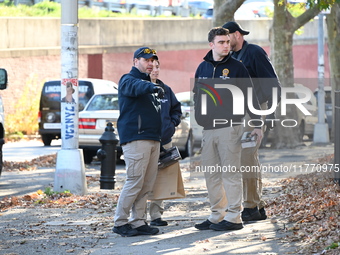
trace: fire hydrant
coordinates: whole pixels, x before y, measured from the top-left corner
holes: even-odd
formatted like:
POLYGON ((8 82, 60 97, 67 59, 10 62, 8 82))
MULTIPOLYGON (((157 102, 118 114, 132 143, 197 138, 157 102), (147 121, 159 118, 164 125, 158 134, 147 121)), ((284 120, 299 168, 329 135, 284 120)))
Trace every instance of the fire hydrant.
POLYGON ((116 147, 118 140, 115 133, 114 134, 114 129, 113 124, 110 122, 108 122, 104 132, 99 140, 102 145, 101 149, 97 150, 97 156, 100 161, 101 159, 101 168, 100 185, 100 189, 114 189, 115 182, 116 182, 115 178, 116 162, 116 147))

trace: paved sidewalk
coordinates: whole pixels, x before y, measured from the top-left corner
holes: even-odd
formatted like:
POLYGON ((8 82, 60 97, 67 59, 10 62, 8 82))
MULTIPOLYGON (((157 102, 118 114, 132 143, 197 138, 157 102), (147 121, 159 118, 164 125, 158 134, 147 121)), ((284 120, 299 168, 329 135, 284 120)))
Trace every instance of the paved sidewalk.
MULTIPOLYGON (((201 231, 195 229, 194 224, 205 220, 210 212, 204 178, 202 173, 194 173, 189 167, 199 162, 199 157, 195 157, 189 160, 182 160, 181 165, 187 197, 183 199, 165 201, 164 205, 166 209, 162 217, 170 223, 165 227, 160 227, 160 234, 152 236, 139 236, 124 238, 116 234, 112 233, 114 209, 90 210, 81 207, 77 209, 57 208, 41 208, 27 209, 23 207, 13 208, 1 213, 0 234, 3 241, 0 245, 0 254, 96 254, 100 255, 109 254, 222 254, 294 254, 296 244, 286 242, 284 238, 287 234, 286 230, 288 223, 283 218, 270 217, 266 220, 245 225, 242 230, 225 232, 220 232, 211 230, 201 231), (21 223, 28 227, 18 230, 21 223), (35 231, 42 235, 34 235, 35 231)), ((333 153, 335 148, 332 144, 319 146, 310 144, 296 149, 275 150, 265 149, 260 149, 260 160, 262 164, 277 171, 264 173, 264 199, 280 194, 280 186, 274 183, 280 179, 307 172, 303 164, 314 164, 317 159, 333 153)), ((27 194, 46 187, 53 184, 54 169, 41 169, 30 172, 3 172, 0 181, 0 197, 27 194), (17 195, 16 190, 20 186, 22 191, 17 195)), ((124 170, 120 168, 117 172, 117 181, 115 190, 99 190, 99 182, 89 185, 88 190, 89 194, 105 194, 114 195, 119 193, 124 181, 124 170)), ((99 176, 100 164, 86 167, 86 175, 99 176)), ((266 210, 270 215, 270 207, 266 210)))

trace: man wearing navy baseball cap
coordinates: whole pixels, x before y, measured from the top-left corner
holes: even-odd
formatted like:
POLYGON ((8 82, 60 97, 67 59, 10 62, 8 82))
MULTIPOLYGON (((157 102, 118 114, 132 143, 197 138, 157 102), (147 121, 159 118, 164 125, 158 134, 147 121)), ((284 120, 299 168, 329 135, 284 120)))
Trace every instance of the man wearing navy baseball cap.
POLYGON ((133 59, 133 66, 129 73, 123 75, 119 81, 118 92, 120 115, 117 122, 117 128, 126 166, 126 180, 122 190, 118 201, 114 218, 114 225, 113 232, 123 236, 150 235, 157 234, 160 229, 149 226, 146 221, 146 208, 148 195, 152 190, 157 175, 160 150, 161 132, 162 127, 160 98, 164 97, 164 89, 156 84, 151 82, 150 75, 153 69, 153 62, 158 59, 156 51, 148 47, 142 47, 134 52, 133 59), (130 213, 131 209, 131 216, 129 220, 130 213))
MULTIPOLYGON (((229 30, 231 51, 233 51, 232 56, 237 60, 243 63, 247 69, 252 79, 257 96, 262 109, 271 109, 273 102, 273 94, 276 88, 278 102, 280 101, 281 89, 280 83, 275 71, 267 54, 260 46, 248 43, 244 38, 244 35, 248 35, 249 31, 244 30, 236 21, 229 21, 222 26, 229 30)), ((242 213, 242 220, 246 221, 266 220, 267 216, 264 207, 266 203, 262 200, 262 176, 261 171, 253 171, 255 172, 244 173, 242 174, 243 180, 243 187, 244 209, 242 213)), ((254 147, 242 149, 241 160, 241 166, 254 166, 260 169, 260 166, 258 152, 259 145, 254 147)), ((273 121, 266 121, 265 128, 268 130, 274 128, 273 121)), ((269 120, 275 120, 275 112, 262 118, 269 120)), ((254 127, 245 126, 244 131, 252 131, 254 127)), ((245 122, 246 124, 250 118, 247 114, 245 118, 245 122)))
POLYGON ((237 22, 231 21, 223 25, 223 27, 229 30, 229 34, 234 33, 237 31, 244 35, 248 35, 249 33, 249 31, 246 31, 242 29, 240 25, 237 22))
POLYGON ((151 49, 148 47, 142 47, 138 49, 134 52, 134 58, 138 58, 136 59, 143 58, 148 59, 152 58, 158 60, 158 56, 155 54, 157 54, 156 50, 152 49, 151 49))

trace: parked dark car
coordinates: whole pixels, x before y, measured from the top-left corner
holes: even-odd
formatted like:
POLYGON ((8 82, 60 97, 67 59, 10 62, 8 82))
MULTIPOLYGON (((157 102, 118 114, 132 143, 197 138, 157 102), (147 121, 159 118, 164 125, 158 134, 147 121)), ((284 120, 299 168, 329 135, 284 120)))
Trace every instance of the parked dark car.
MULTIPOLYGON (((39 127, 39 133, 45 146, 49 146, 53 139, 60 139, 61 137, 60 109, 61 95, 61 80, 54 80, 45 82, 42 89, 40 103, 38 119, 39 127)), ((85 106, 92 96, 96 93, 103 91, 112 91, 118 85, 115 83, 110 81, 98 79, 78 79, 79 89, 79 111, 83 110, 85 106)))

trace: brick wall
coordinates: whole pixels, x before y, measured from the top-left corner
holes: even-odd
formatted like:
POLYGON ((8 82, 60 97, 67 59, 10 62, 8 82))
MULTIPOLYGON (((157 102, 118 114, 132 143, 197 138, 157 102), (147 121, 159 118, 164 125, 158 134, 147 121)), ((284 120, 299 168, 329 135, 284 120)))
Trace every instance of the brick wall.
MULTIPOLYGON (((37 82, 37 89, 36 93, 40 94, 40 90, 43 82, 49 79, 60 78, 61 69, 60 56, 54 56, 21 57, 19 58, 5 58, 1 59, 1 67, 7 69, 9 77, 9 85, 7 90, 0 91, 5 103, 5 113, 13 113, 15 109, 15 104, 19 100, 22 93, 22 89, 30 78, 37 82)), ((167 51, 159 51, 158 53, 161 64, 161 69, 160 78, 168 85, 172 87, 175 93, 190 90, 190 78, 193 78, 196 68, 208 50, 208 46, 206 49, 167 51)), ((111 80, 118 83, 120 77, 131 69, 132 63, 132 52, 114 53, 100 55, 102 58, 102 73, 98 74, 92 70, 88 70, 90 66, 98 64, 98 55, 93 56, 85 55, 79 55, 79 78, 97 78, 101 76, 105 79, 111 80), (89 63, 91 60, 96 62, 89 63)), ((295 78, 305 78, 316 81, 318 76, 317 69, 317 45, 298 45, 294 47, 294 58, 295 78)), ((325 78, 329 77, 328 53, 326 48, 325 74, 325 78)), ((305 85, 313 90, 317 87, 317 83, 309 82, 305 85)), ((269 47, 263 47, 268 53, 269 47)))
MULTIPOLYGON (((100 77, 117 82, 122 75, 130 70, 132 63, 132 54, 135 49, 145 44, 157 50, 161 63, 161 71, 160 78, 167 84, 173 88, 174 92, 180 92, 190 90, 190 80, 194 75, 195 69, 209 49, 206 36, 208 31, 211 27, 211 21, 206 20, 180 19, 149 19, 141 20, 133 19, 129 20, 115 19, 81 19, 79 29, 79 78, 96 78, 100 77)), ((31 18, 6 18, 0 17, 0 66, 7 69, 9 76, 9 86, 7 90, 0 91, 5 103, 5 114, 14 113, 15 107, 22 94, 22 89, 29 80, 34 80, 35 93, 39 95, 43 82, 49 79, 59 79, 61 75, 60 48, 60 20, 56 18, 39 19, 31 18)), ((305 31, 304 35, 294 36, 294 61, 295 77, 317 79, 317 22, 311 22, 304 26, 305 31)), ((250 33, 246 38, 249 42, 258 43, 269 53, 268 32, 271 20, 263 19, 239 21, 244 28, 257 33, 250 33)), ((325 46, 325 78, 329 77, 328 53, 325 46)), ((314 90, 316 84, 304 84, 314 90)))

